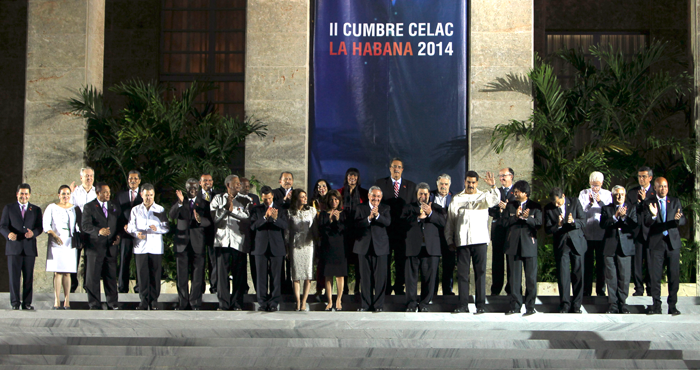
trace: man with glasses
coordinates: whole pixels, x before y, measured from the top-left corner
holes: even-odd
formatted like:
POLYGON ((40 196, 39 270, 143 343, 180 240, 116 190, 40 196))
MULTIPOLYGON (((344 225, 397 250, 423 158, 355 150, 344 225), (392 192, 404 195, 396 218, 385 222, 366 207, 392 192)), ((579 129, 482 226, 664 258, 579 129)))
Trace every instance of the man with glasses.
MULTIPOLYGON (((645 277, 643 265, 648 264, 648 250, 646 246, 646 235, 648 235, 648 229, 640 219, 634 231, 635 254, 632 259, 632 278, 635 287, 634 296, 644 296, 644 286, 646 283, 647 289, 647 295, 650 296, 651 292, 649 281, 649 273, 645 277)), ((627 194, 627 201, 631 206, 636 208, 637 215, 641 215, 644 210, 644 202, 655 197, 656 193, 651 183, 653 176, 653 172, 651 168, 644 166, 639 168, 637 174, 638 186, 631 188, 627 194)))
MULTIPOLYGON (((506 206, 508 202, 514 200, 514 196, 512 187, 514 176, 514 170, 511 168, 504 168, 499 171, 499 179, 501 186, 498 190, 500 195, 500 201, 496 206, 489 208, 489 214, 492 218, 491 232, 492 252, 492 278, 491 295, 499 295, 504 286, 504 261, 505 257, 504 248, 506 237, 506 230, 497 222, 506 206)), ((510 294, 510 282, 505 283, 505 290, 506 294, 510 294)), ((510 266, 506 260, 508 275, 510 274, 510 266)))
MULTIPOLYGON (((98 197, 93 186, 94 180, 94 170, 90 167, 83 167, 80 171, 81 186, 75 186, 75 182, 72 182, 70 186, 72 194, 71 195, 71 203, 80 208, 81 212, 83 212, 85 204, 92 201, 98 197)), ((78 275, 82 276, 83 284, 84 289, 86 285, 86 270, 85 272, 86 257, 85 252, 82 252, 83 256, 83 263, 80 265, 80 258, 81 250, 78 253, 78 264, 79 268, 77 273, 71 273, 71 287, 70 292, 74 293, 79 284, 78 275)), ((85 246, 88 242, 84 233, 80 244, 82 245, 84 251, 85 246)))

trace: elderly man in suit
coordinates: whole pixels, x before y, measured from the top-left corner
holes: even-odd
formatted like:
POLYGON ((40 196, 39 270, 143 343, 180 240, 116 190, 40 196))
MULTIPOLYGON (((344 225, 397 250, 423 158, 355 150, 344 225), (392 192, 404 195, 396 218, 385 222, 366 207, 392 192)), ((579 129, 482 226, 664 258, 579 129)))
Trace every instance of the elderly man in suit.
POLYGON ((210 210, 204 207, 204 203, 199 188, 199 184, 196 178, 189 178, 185 184, 186 194, 177 189, 176 194, 178 200, 171 208, 169 214, 170 218, 176 220, 176 230, 174 238, 174 242, 177 270, 177 284, 179 303, 177 310, 200 310, 202 303, 202 297, 205 287, 204 283, 206 259, 205 230, 211 223, 210 210), (192 276, 190 288, 189 283, 190 268, 192 276))
MULTIPOLYGON (((126 232, 125 227, 128 224, 131 213, 131 209, 143 202, 139 189, 141 181, 140 172, 136 170, 130 170, 128 176, 128 189, 121 192, 116 196, 116 201, 119 205, 121 212, 119 219, 118 227, 121 239, 120 244, 120 262, 118 270, 118 287, 119 293, 128 293, 129 289, 130 271, 130 267, 133 254, 133 248, 134 242, 133 237, 126 232)), ((133 288, 135 293, 139 293, 138 281, 133 288)))
POLYGON ((110 201, 111 194, 109 186, 103 182, 95 184, 97 198, 85 205, 82 217, 81 232, 86 233, 88 242, 86 246, 86 289, 88 297, 88 303, 91 310, 101 310, 100 278, 102 277, 108 309, 119 309, 118 302, 117 278, 116 274, 117 268, 118 245, 120 240, 117 226, 119 216, 121 212, 118 205, 110 201))
POLYGON ((476 298, 475 297, 476 314, 485 313, 485 298, 486 294, 485 279, 487 252, 489 237, 488 231, 489 215, 488 210, 499 203, 499 193, 495 186, 495 180, 492 173, 487 172, 484 181, 491 187, 487 193, 478 190, 479 174, 474 171, 468 171, 465 176, 465 189, 455 196, 448 210, 448 217, 445 229, 445 236, 450 249, 457 251, 458 286, 459 292, 459 306, 454 312, 461 313, 469 313, 468 305, 470 294, 470 263, 473 263, 474 267, 476 298))
POLYGON ((626 304, 626 300, 628 296, 631 267, 631 256, 635 255, 634 234, 638 220, 635 207, 625 201, 626 192, 624 187, 617 185, 612 189, 613 199, 613 204, 603 207, 600 225, 605 230, 604 245, 605 265, 605 274, 608 293, 608 301, 609 305, 607 313, 618 313, 629 314, 630 312, 626 304))
MULTIPOLYGON (((440 281, 442 281, 442 295, 454 295, 453 288, 454 283, 453 278, 456 265, 456 252, 449 249, 444 233, 444 226, 435 225, 439 231, 442 266, 442 277, 435 279, 435 291, 437 294, 440 281)), ((440 206, 446 212, 452 200, 453 196, 450 190, 451 182, 451 178, 449 174, 443 173, 437 177, 437 189, 430 192, 429 202, 440 206)))
POLYGON ((585 226, 586 216, 581 206, 577 200, 565 196, 561 188, 555 187, 550 192, 550 203, 544 208, 545 226, 545 232, 553 235, 560 300, 559 313, 582 313, 581 308, 583 293, 583 257, 587 249, 587 245, 583 230, 585 226), (573 301, 570 294, 570 289, 573 284, 573 301))
POLYGON ((358 205, 355 211, 354 221, 356 240, 353 250, 358 256, 361 279, 361 307, 357 311, 367 311, 371 309, 382 313, 387 286, 387 257, 390 252, 389 239, 387 232, 387 228, 392 222, 391 212, 389 207, 381 203, 382 191, 378 186, 372 186, 369 190, 369 202, 358 205))
POLYGON ((612 203, 612 196, 610 191, 601 188, 605 177, 601 172, 595 171, 589 175, 589 182, 590 188, 582 190, 579 194, 578 199, 586 215, 586 226, 584 230, 584 234, 587 241, 587 250, 584 257, 584 296, 592 296, 593 275, 594 271, 596 275, 596 296, 605 296, 605 265, 603 251, 603 243, 604 231, 600 226, 601 207, 612 203))
POLYGON ((668 313, 675 316, 682 314, 676 307, 679 284, 680 251, 682 244, 678 227, 685 225, 686 219, 682 211, 682 204, 678 198, 668 196, 669 188, 667 180, 659 176, 654 182, 656 196, 646 201, 648 209, 645 213, 644 222, 649 229, 647 238, 649 251, 649 266, 653 304, 648 314, 661 314, 661 282, 664 265, 668 266, 668 294, 667 302, 669 307, 668 313))
POLYGON ((641 218, 647 206, 644 202, 656 197, 656 193, 652 185, 653 173, 652 169, 647 166, 643 166, 638 169, 637 176, 637 180, 639 185, 632 188, 627 192, 627 202, 634 207, 638 218, 637 226, 634 231, 634 236, 635 252, 632 258, 632 277, 634 284, 634 296, 643 296, 646 286, 647 296, 651 296, 651 291, 648 270, 646 276, 644 273, 644 266, 649 266, 649 254, 646 238, 649 230, 641 218))
POLYGON ((25 310, 33 310, 32 302, 33 294, 33 274, 35 261, 37 254, 36 237, 42 233, 42 212, 39 207, 29 202, 31 194, 31 188, 29 184, 23 183, 18 186, 16 194, 17 202, 10 203, 4 207, 0 221, 0 232, 6 239, 5 253, 7 257, 8 265, 11 304, 13 311, 21 308, 25 310), (21 298, 19 291, 20 279, 23 280, 21 298))
POLYGON ((406 237, 408 226, 405 220, 401 220, 401 213, 405 204, 416 202, 416 187, 415 183, 401 177, 405 168, 403 160, 395 156, 389 163, 390 175, 389 177, 378 179, 375 184, 382 192, 382 204, 389 206, 393 222, 387 229, 390 247, 390 252, 387 259, 387 282, 391 285, 391 256, 393 251, 395 270, 394 286, 389 286, 387 290, 387 294, 391 294, 392 290, 399 295, 404 294, 405 265, 406 237))
POLYGON ((515 199, 507 205, 498 221, 507 232, 505 251, 511 266, 511 272, 508 279, 511 283, 510 308, 507 315, 520 313, 523 302, 521 291, 518 287, 522 286, 522 272, 524 266, 526 283, 526 296, 524 301, 526 308, 525 316, 536 314, 535 305, 537 290, 537 231, 542 225, 542 210, 540 204, 530 199, 530 186, 526 181, 520 180, 513 185, 515 199))
MULTIPOLYGON (((213 223, 205 228, 205 243, 208 257, 207 264, 209 270, 210 292, 212 294, 216 294, 217 292, 218 275, 216 265, 216 259, 214 247, 214 240, 216 231, 213 223)), ((210 209, 210 203, 217 193, 214 188, 212 175, 208 173, 203 173, 200 177, 200 199, 203 205, 206 209, 210 209)))
MULTIPOLYGON (((97 198, 97 196, 94 185, 95 173, 91 167, 85 167, 80 169, 80 175, 81 185, 76 187, 74 182, 70 183, 71 195, 71 203, 79 208, 81 212, 83 211, 85 204, 97 198)), ((83 289, 86 285, 86 255, 84 249, 88 242, 87 235, 81 233, 81 250, 78 251, 78 272, 74 273, 71 273, 71 293, 75 292, 79 285, 79 274, 83 282, 83 289), (83 254, 82 260, 84 264, 80 265, 80 255, 83 254)))
POLYGON ((428 183, 419 183, 417 187, 417 202, 405 205, 401 216, 409 225, 406 240, 406 262, 405 271, 407 312, 429 312, 428 306, 432 300, 435 290, 439 259, 441 254, 440 243, 440 235, 444 227, 446 219, 446 210, 439 205, 428 201, 430 189, 428 183), (418 277, 422 274, 420 301, 417 293, 418 277))
POLYGON ((286 210, 275 204, 273 192, 269 186, 262 186, 261 191, 261 197, 263 203, 251 209, 250 214, 251 229, 256 232, 255 244, 251 253, 255 256, 255 262, 257 271, 256 292, 260 311, 277 311, 281 295, 281 280, 283 261, 286 254, 286 249, 284 241, 284 232, 288 225, 288 218, 286 210), (270 289, 268 292, 268 274, 271 280, 270 289))
MULTIPOLYGON (((514 200, 513 184, 514 172, 513 168, 504 168, 499 171, 499 180, 502 186, 498 188, 500 196, 499 204, 489 209, 489 214, 492 218, 491 234, 492 254, 492 276, 491 295, 500 295, 504 285, 504 271, 507 277, 510 273, 510 266, 507 262, 504 264, 505 257, 504 250, 506 235, 506 230, 503 229, 498 221, 508 202, 514 200)), ((506 294, 510 294, 510 282, 506 280, 505 289, 506 294)))

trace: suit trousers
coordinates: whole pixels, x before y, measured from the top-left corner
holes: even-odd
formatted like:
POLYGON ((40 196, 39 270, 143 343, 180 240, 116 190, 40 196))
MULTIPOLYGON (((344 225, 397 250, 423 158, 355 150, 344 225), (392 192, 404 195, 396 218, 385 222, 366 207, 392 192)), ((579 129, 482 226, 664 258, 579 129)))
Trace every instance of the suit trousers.
MULTIPOLYGON (((122 238, 120 242, 120 259, 118 275, 118 288, 120 293, 128 293, 129 289, 130 273, 131 273, 130 268, 131 262, 133 255, 133 239, 127 238, 122 238)), ((134 290, 138 290, 138 279, 134 289, 134 290)))
POLYGON ((200 308, 202 304, 202 297, 205 287, 204 281, 205 273, 206 257, 205 253, 196 253, 189 242, 184 251, 176 253, 177 281, 179 304, 179 309, 196 308, 200 308), (190 288, 189 284, 190 269, 192 275, 190 288))
POLYGON ((255 261, 257 273, 256 288, 257 298, 259 306, 264 309, 268 309, 272 307, 277 307, 281 297, 281 281, 284 256, 273 256, 268 249, 264 255, 255 255, 255 261), (270 289, 268 294, 268 275, 270 283, 270 289))
POLYGON ((511 272, 508 278, 511 283, 510 306, 512 310, 519 311, 523 303, 523 298, 520 287, 522 286, 523 266, 525 270, 526 288, 526 294, 524 302, 527 310, 534 309, 537 293, 537 257, 522 257, 515 255, 507 255, 511 266, 511 272))
MULTIPOLYGON (((505 241, 496 242, 492 241, 492 276, 491 295, 498 296, 504 287, 504 276, 510 276, 510 262, 504 252, 505 241), (504 272, 504 266, 506 269, 504 272)), ((505 293, 509 296, 511 287, 510 280, 505 280, 505 293)))
POLYGON ((649 258, 650 262, 649 269, 652 295, 654 307, 660 307, 661 303, 660 295, 661 293, 661 281, 665 264, 667 268, 668 295, 667 302, 670 307, 674 307, 677 302, 677 296, 679 288, 680 248, 672 250, 668 237, 663 237, 664 248, 660 250, 658 249, 649 249, 649 258))
POLYGON ((618 252, 615 256, 605 256, 605 274, 608 293, 608 301, 609 305, 612 310, 620 310, 626 307, 626 301, 629 291, 629 285, 631 270, 631 256, 625 256, 618 252))
POLYGON ((88 303, 91 308, 101 308, 100 278, 103 282, 106 300, 109 307, 116 307, 118 302, 117 277, 117 256, 107 255, 105 248, 85 248, 86 260, 86 279, 85 288, 87 292, 88 299, 88 303))
POLYGON ((219 247, 215 249, 217 259, 218 285, 217 295, 219 302, 219 308, 223 310, 229 310, 235 308, 242 308, 247 280, 247 271, 246 267, 247 253, 231 248, 223 248, 219 247), (229 283, 229 275, 233 277, 232 281, 229 283))
POLYGON ((291 261, 289 257, 283 257, 283 263, 281 266, 281 271, 282 283, 281 290, 282 294, 293 294, 293 285, 291 275, 291 261))
POLYGON ((387 285, 387 273, 386 268, 388 259, 387 255, 378 256, 374 253, 374 249, 371 245, 366 255, 358 255, 361 280, 361 308, 366 310, 375 309, 383 309, 387 285))
POLYGON ((577 310, 581 307, 583 295, 583 256, 578 255, 576 251, 571 244, 571 240, 569 238, 566 243, 560 248, 555 248, 556 267, 560 300, 560 310, 567 310, 572 309, 577 310), (573 285, 573 297, 571 297, 571 288, 573 285))
POLYGON ((423 246, 418 256, 406 257, 405 268, 406 300, 407 308, 414 309, 419 306, 422 307, 427 306, 432 300, 435 293, 439 260, 440 256, 432 256, 427 253, 425 246, 423 246), (421 293, 419 298, 417 291, 419 276, 421 277, 421 293))
POLYGON ((87 263, 86 251, 85 247, 89 241, 89 235, 85 233, 81 233, 81 247, 77 254, 76 269, 77 273, 71 273, 71 288, 69 292, 74 293, 79 286, 79 275, 83 282, 83 288, 86 289, 86 283, 87 281, 85 268, 87 263), (81 257, 84 264, 81 267, 81 257))
POLYGON ((647 295, 651 297, 651 290, 650 286, 649 273, 644 274, 644 267, 649 265, 649 251, 644 241, 638 236, 635 240, 635 255, 631 256, 632 264, 632 277, 635 289, 635 293, 638 294, 643 295, 645 290, 644 286, 646 285, 647 289, 647 295))
POLYGON ((587 240, 587 250, 585 254, 584 264, 584 296, 592 296, 592 291, 593 275, 595 272, 596 290, 596 296, 605 296, 605 257, 603 253, 604 247, 604 242, 601 240, 587 240))
POLYGON ((206 245, 206 248, 208 256, 207 264, 209 268, 209 272, 210 292, 213 293, 217 291, 218 275, 217 271, 216 254, 215 249, 213 245, 206 245))
POLYGON ((405 263, 406 255, 405 257, 406 244, 404 239, 391 239, 390 237, 389 242, 391 251, 387 258, 387 275, 386 282, 389 289, 386 289, 389 295, 393 289, 394 294, 403 294, 405 282, 405 263), (395 270, 394 281, 392 286, 391 271, 392 251, 393 253, 393 257, 395 270))
POLYGON ((147 254, 135 254, 138 281, 140 282, 139 295, 141 301, 140 306, 142 308, 155 307, 159 298, 161 285, 162 265, 162 255, 146 253, 147 254))
POLYGON ((33 297, 33 275, 36 256, 14 255, 7 255, 8 266, 11 304, 14 307, 31 305, 33 297), (21 301, 20 300, 20 279, 23 279, 21 301))
POLYGON ((487 243, 462 246, 458 246, 457 251, 458 287, 459 295, 459 307, 468 307, 470 296, 470 269, 472 262, 474 267, 475 283, 476 296, 475 299, 475 305, 477 309, 484 308, 486 291, 485 284, 485 276, 488 244, 487 243))
POLYGON ((437 293, 440 282, 442 283, 442 295, 453 295, 454 276, 454 272, 456 265, 456 251, 450 251, 448 246, 441 246, 441 252, 442 274, 441 279, 436 279, 435 284, 435 292, 437 293))

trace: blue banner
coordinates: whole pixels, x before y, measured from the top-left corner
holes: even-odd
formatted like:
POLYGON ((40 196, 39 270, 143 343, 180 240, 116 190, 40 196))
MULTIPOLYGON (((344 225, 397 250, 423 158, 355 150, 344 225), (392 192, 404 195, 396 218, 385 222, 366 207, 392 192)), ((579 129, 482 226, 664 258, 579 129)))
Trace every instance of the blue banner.
POLYGON ((467 0, 316 0, 314 43, 314 115, 310 124, 310 185, 320 178, 326 178, 334 189, 342 187, 345 171, 350 167, 357 167, 361 171, 362 187, 369 188, 376 179, 389 176, 389 160, 397 156, 404 160, 404 178, 417 182, 427 181, 434 189, 437 176, 446 172, 453 177, 453 190, 461 191, 465 170, 467 103, 467 0))

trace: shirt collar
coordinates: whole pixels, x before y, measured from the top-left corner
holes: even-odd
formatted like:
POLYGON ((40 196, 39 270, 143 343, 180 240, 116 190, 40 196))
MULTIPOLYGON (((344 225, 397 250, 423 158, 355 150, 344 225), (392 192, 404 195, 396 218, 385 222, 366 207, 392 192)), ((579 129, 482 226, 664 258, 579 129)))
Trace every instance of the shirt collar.
POLYGON ((662 197, 664 198, 658 198, 658 200, 661 204, 661 202, 665 202, 666 198, 667 197, 662 197))
POLYGON ((402 178, 401 178, 397 180, 393 180, 395 179, 391 178, 392 182, 392 184, 394 184, 398 182, 399 184, 400 186, 402 182, 402 178))
POLYGON ((104 208, 106 203, 108 202, 103 202, 98 200, 98 202, 100 206, 100 208, 104 208))
POLYGON ((28 207, 28 204, 30 203, 23 204, 18 201, 18 203, 20 207, 20 210, 22 206, 27 207, 28 207))

